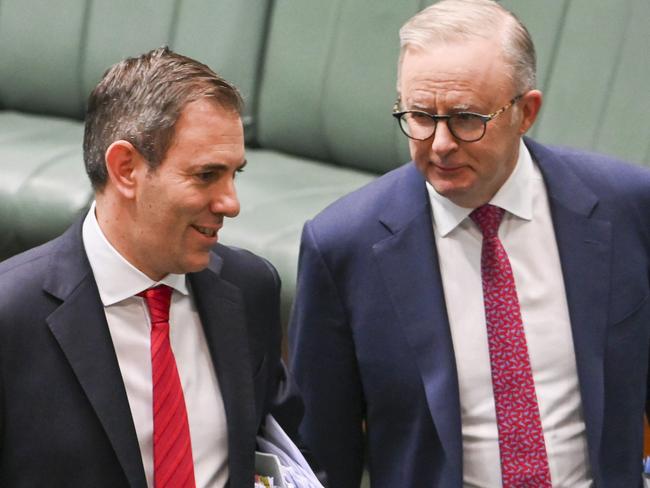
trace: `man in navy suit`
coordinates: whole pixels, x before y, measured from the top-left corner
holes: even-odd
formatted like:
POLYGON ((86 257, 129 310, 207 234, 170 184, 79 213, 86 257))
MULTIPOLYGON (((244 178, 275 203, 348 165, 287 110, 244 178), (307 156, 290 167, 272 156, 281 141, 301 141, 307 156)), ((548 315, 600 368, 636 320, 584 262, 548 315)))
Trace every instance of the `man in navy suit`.
POLYGON ((288 391, 280 355, 279 278, 270 264, 248 252, 216 244, 225 217, 235 217, 239 211, 234 177, 245 165, 240 96, 236 89, 203 64, 163 48, 117 63, 106 74, 90 96, 85 128, 84 159, 96 196, 89 212, 59 238, 0 263, 0 485, 4 487, 146 487, 181 486, 247 488, 253 485, 255 437, 266 414, 272 412, 279 421, 302 406, 288 391), (154 344, 149 303, 140 293, 162 284, 172 294, 168 322, 172 361, 157 373, 153 372, 154 344), (186 481, 177 480, 176 451, 159 451, 161 435, 177 450, 177 439, 183 439, 186 481), (173 376, 180 381, 181 388, 172 389, 173 376), (168 483, 159 480, 172 475, 168 483))
POLYGON ((528 31, 512 14, 492 0, 444 0, 415 15, 400 31, 399 95, 394 114, 409 141, 412 161, 336 202, 305 225, 302 236, 297 295, 290 328, 291 365, 307 408, 300 432, 336 488, 358 487, 365 461, 368 465, 372 488, 417 487, 640 487, 644 412, 647 396, 650 307, 650 171, 603 156, 543 146, 523 136, 534 122, 543 100, 535 85, 535 53, 528 31), (481 215, 497 215, 498 232, 489 235, 481 215))

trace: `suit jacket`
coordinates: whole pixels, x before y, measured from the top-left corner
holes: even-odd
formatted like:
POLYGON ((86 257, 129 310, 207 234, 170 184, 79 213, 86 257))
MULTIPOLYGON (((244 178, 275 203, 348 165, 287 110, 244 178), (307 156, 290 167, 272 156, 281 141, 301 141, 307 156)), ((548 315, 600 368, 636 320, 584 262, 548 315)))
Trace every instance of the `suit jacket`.
MULTIPOLYGON (((431 210, 423 178, 411 162, 340 200, 305 225, 302 237, 297 294, 290 332, 291 365, 305 402, 305 416, 300 432, 335 488, 357 487, 366 455, 373 488, 462 486, 462 445, 457 374, 432 227, 431 210)), ((647 403, 650 314, 650 171, 601 156, 572 150, 546 147, 528 139, 524 141, 541 169, 547 188, 568 301, 592 474, 598 488, 641 487, 643 412, 647 403)))
MULTIPOLYGON (((135 430, 124 386, 95 281, 82 244, 80 220, 58 239, 0 263, 0 487, 147 487, 135 430)), ((263 417, 271 411, 281 420, 300 413, 302 406, 297 398, 289 394, 280 357, 279 281, 274 269, 265 261, 247 252, 217 245, 208 269, 188 275, 222 393, 227 418, 230 488, 250 488, 254 472, 255 437, 263 417)), ((292 427, 284 424, 285 429, 292 433, 292 427)))

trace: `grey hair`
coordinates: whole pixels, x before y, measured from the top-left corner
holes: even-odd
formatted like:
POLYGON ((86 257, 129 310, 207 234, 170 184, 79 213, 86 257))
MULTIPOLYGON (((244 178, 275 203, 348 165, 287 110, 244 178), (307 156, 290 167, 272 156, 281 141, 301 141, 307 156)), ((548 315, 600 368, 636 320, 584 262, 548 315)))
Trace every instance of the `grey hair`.
POLYGON ((536 87, 536 55, 534 45, 528 30, 515 15, 493 0, 442 0, 419 12, 405 23, 399 31, 400 41, 400 52, 398 64, 398 92, 402 63, 405 52, 410 48, 423 49, 434 44, 475 39, 494 39, 496 35, 500 38, 504 60, 512 68, 510 74, 518 94, 536 87))

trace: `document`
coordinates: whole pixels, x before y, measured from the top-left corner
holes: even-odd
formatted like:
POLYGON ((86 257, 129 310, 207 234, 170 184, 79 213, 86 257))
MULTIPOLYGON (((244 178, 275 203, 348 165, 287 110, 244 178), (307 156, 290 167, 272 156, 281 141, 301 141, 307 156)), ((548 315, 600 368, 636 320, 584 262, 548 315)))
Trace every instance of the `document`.
POLYGON ((267 415, 261 436, 256 436, 259 450, 256 454, 255 462, 257 474, 273 477, 273 484, 279 488, 324 488, 311 469, 301 452, 277 422, 271 415, 267 415), (279 471, 276 467, 275 459, 279 465, 279 471), (264 474, 258 470, 258 465, 260 470, 265 470, 264 474))
POLYGON ((255 453, 255 488, 289 488, 285 482, 282 472, 282 468, 278 457, 273 454, 264 453, 259 451, 255 453))

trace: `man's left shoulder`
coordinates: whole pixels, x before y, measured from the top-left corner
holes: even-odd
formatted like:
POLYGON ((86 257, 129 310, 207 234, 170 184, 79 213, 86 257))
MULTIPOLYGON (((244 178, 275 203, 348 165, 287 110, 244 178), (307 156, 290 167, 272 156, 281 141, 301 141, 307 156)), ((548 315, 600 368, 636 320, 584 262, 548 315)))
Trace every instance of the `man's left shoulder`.
POLYGON ((526 144, 533 157, 544 169, 552 171, 572 171, 586 184, 594 190, 599 190, 630 193, 637 191, 646 196, 650 187, 650 168, 612 156, 569 147, 553 146, 544 145, 527 138, 526 144))
POLYGON ((221 262, 221 267, 220 274, 225 280, 229 281, 238 286, 250 286, 256 283, 258 284, 275 285, 279 284, 279 278, 276 270, 268 260, 245 249, 233 246, 229 246, 222 244, 216 244, 212 250, 221 262))
POLYGON ((650 179, 650 168, 624 160, 614 156, 572 148, 560 147, 555 148, 563 157, 568 159, 579 167, 589 171, 600 173, 613 171, 615 170, 625 175, 636 176, 646 180, 650 179))

